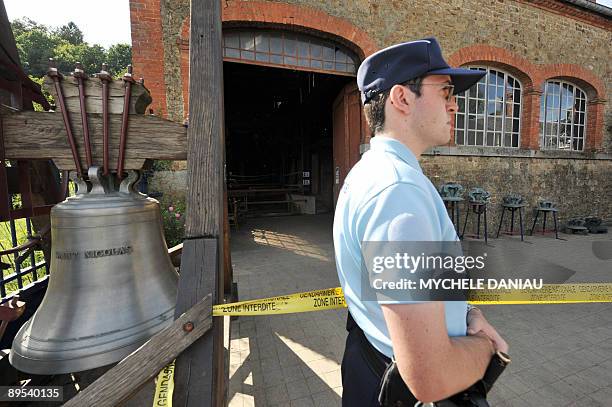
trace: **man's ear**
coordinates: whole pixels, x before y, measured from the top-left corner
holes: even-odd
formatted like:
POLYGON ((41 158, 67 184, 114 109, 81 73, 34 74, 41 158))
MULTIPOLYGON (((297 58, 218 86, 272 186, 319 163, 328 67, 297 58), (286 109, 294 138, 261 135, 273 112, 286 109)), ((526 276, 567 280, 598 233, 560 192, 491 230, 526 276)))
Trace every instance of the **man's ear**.
POLYGON ((391 89, 388 99, 390 103, 390 107, 397 110, 401 114, 406 115, 410 114, 411 109, 414 101, 415 95, 411 92, 404 86, 398 85, 394 85, 391 89))

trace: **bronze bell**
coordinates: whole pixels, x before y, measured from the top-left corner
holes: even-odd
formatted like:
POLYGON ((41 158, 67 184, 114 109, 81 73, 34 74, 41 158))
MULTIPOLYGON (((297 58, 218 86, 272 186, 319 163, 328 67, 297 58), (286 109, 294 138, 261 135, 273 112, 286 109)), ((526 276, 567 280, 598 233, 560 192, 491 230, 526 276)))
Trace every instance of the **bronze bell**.
POLYGON ((38 310, 23 326, 14 339, 9 358, 12 365, 19 370, 35 374, 58 374, 87 370, 119 361, 135 350, 156 333, 172 323, 177 292, 178 276, 168 254, 163 232, 160 208, 157 201, 135 191, 133 187, 139 175, 134 171, 115 189, 111 178, 102 178, 98 167, 90 167, 89 172, 90 192, 84 182, 80 181, 78 193, 55 206, 51 212, 52 248, 51 272, 47 292, 38 310))

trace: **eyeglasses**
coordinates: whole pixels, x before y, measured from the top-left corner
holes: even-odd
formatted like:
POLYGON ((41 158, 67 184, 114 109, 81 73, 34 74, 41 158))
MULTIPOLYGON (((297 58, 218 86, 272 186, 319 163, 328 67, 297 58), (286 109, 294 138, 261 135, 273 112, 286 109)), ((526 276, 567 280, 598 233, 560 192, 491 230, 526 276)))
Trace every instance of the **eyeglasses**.
POLYGON ((452 100, 454 96, 454 91, 455 85, 443 83, 422 83, 419 85, 424 86, 431 85, 440 86, 441 86, 441 89, 445 91, 445 98, 447 102, 453 101, 452 100))

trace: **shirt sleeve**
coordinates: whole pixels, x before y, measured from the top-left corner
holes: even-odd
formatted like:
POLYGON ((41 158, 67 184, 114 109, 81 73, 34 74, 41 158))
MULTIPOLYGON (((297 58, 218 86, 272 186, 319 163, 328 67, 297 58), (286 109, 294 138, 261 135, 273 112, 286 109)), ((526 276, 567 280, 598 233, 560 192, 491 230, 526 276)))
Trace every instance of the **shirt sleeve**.
POLYGON ((367 241, 436 241, 441 240, 439 220, 435 213, 435 205, 430 196, 419 187, 413 184, 405 183, 397 183, 388 187, 365 204, 359 214, 357 231, 360 242, 367 241))
MULTIPOLYGON (((360 243, 368 241, 374 242, 415 241, 440 241, 441 235, 439 221, 434 209, 434 203, 429 195, 416 185, 407 183, 397 183, 387 188, 364 205, 359 220, 360 243)), ((421 301, 393 299, 381 297, 376 300, 380 304, 404 304, 417 303, 421 301)))

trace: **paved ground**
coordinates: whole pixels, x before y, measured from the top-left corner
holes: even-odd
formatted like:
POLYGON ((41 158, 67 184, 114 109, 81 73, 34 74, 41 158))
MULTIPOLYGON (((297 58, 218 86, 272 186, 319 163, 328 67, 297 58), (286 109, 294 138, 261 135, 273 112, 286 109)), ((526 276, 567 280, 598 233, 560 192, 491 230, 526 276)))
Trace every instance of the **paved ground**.
MULTIPOLYGON (((488 317, 510 344, 513 361, 490 395, 491 406, 612 406, 612 304, 567 304, 561 305, 515 305, 482 307, 488 317)), ((232 322, 230 350, 230 406, 340 406, 341 399, 340 363, 344 346, 346 310, 276 316, 244 317, 232 322)), ((232 231, 232 262, 241 300, 338 286, 333 255, 330 215, 317 215, 253 219, 242 225, 239 231, 232 231)), ((595 258, 592 249, 593 240, 610 240, 610 235, 586 236, 559 235, 566 240, 555 240, 549 237, 527 237, 527 243, 520 244, 515 237, 489 240, 493 250, 503 250, 517 265, 517 276, 523 264, 536 262, 553 263, 564 266, 573 281, 612 281, 611 262, 595 258)))

